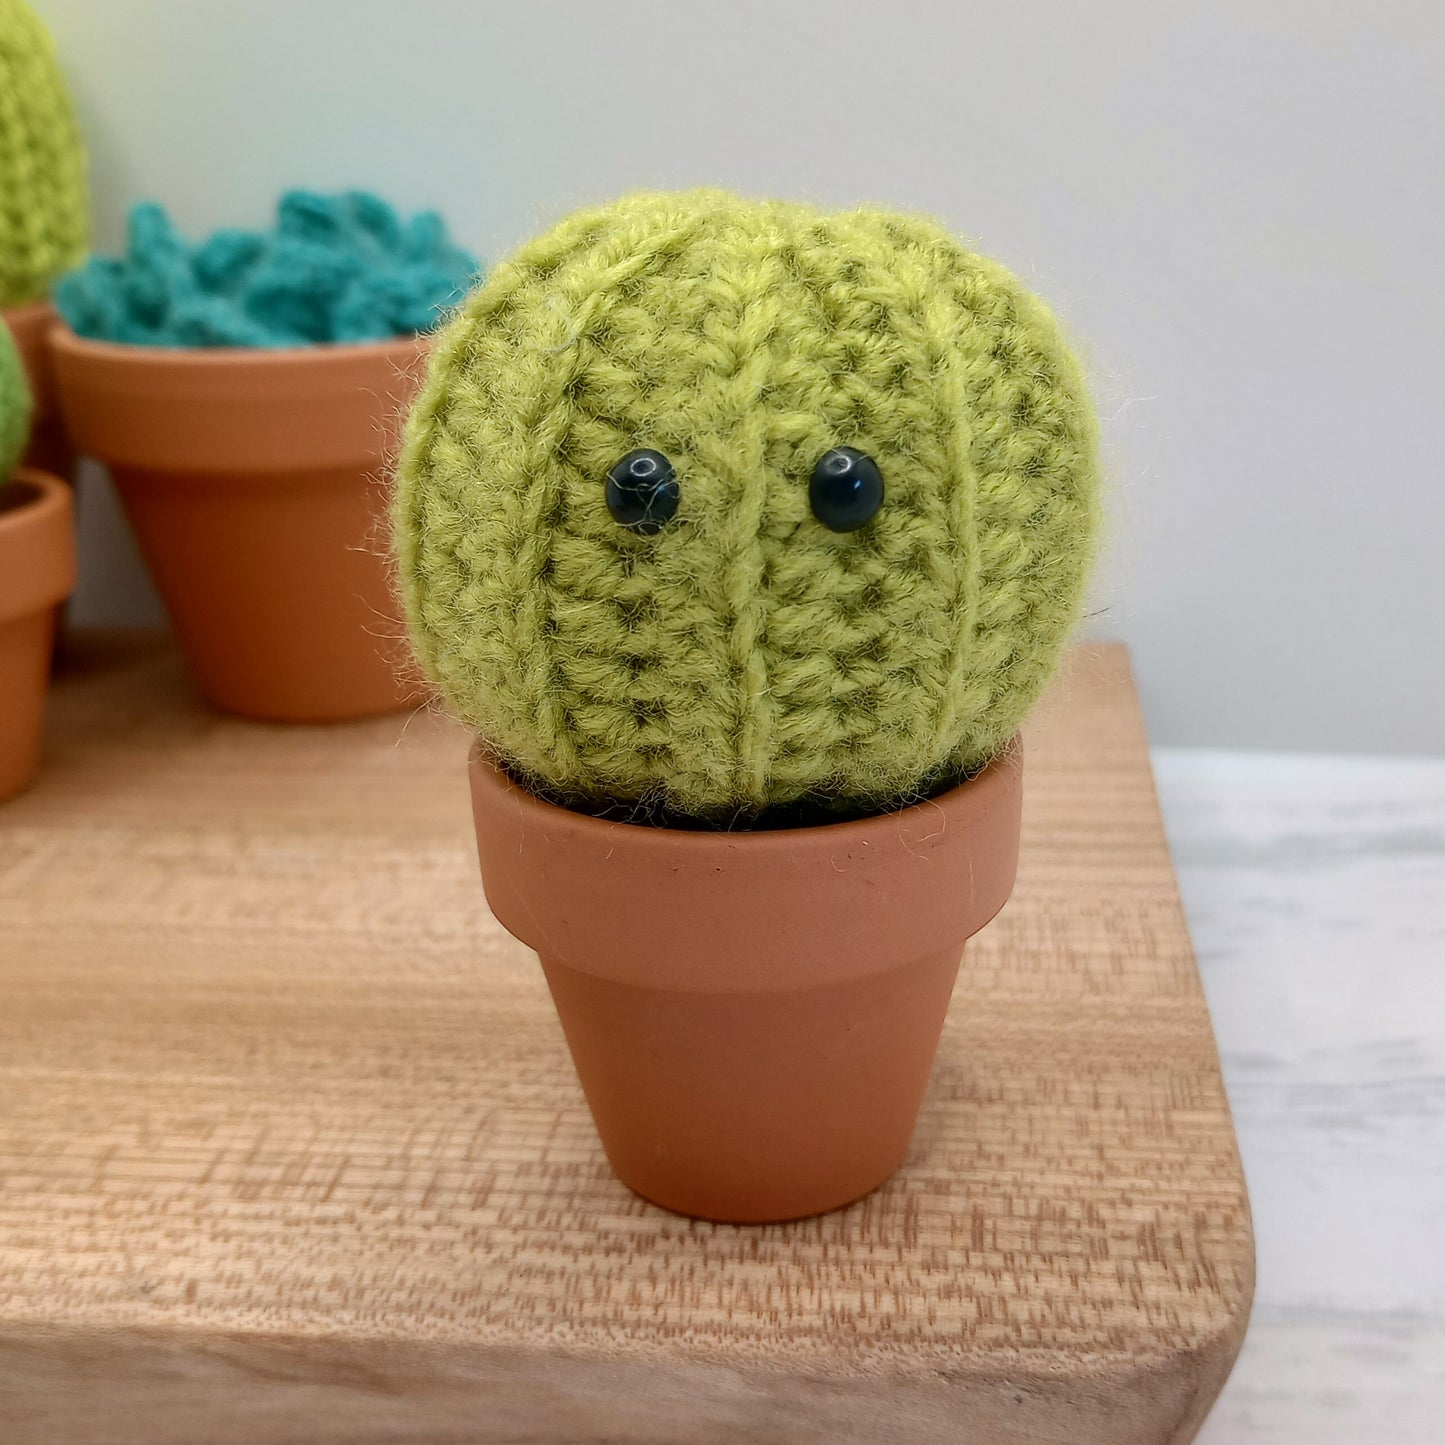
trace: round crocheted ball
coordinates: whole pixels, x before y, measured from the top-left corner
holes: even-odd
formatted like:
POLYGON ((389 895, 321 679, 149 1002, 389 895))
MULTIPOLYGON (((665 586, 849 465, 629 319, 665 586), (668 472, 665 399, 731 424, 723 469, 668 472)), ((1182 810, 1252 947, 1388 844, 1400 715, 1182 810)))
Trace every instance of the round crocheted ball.
POLYGON ((1096 533, 1100 480, 1095 419, 1076 363, 1049 311, 1002 267, 967 250, 935 222, 868 208, 837 214, 709 192, 636 196, 575 215, 498 266, 439 337, 427 381, 409 420, 393 511, 404 601, 421 664, 452 707, 526 782, 557 795, 642 804, 714 822, 744 818, 781 805, 832 802, 867 810, 916 798, 996 755, 1042 689, 1078 616, 1096 533))
POLYGON ((8 327, 0 320, 0 487, 6 483, 28 440, 31 420, 31 398, 22 362, 8 327))
POLYGON ((26 0, 0 0, 0 308, 43 299, 58 275, 81 262, 88 246, 89 214, 86 160, 71 98, 56 58, 53 40, 26 0))

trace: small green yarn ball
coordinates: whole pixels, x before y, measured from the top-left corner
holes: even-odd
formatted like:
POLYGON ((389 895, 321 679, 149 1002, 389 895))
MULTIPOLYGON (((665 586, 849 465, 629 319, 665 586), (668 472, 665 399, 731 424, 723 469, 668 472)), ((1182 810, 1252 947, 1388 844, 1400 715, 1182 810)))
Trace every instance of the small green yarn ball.
POLYGON ((427 381, 409 419, 392 516, 403 595, 420 663, 453 709, 529 782, 559 795, 646 805, 713 822, 801 803, 887 808, 979 767, 1005 745, 1048 680, 1079 613, 1097 531, 1100 477, 1095 420, 1078 366, 1049 311, 1004 268, 967 250, 933 221, 869 208, 839 213, 705 191, 638 195, 575 215, 498 266, 438 338, 427 381), (886 499, 872 520, 853 532, 830 531, 810 510, 810 475, 821 456, 839 446, 866 452, 882 473, 886 499), (654 535, 615 522, 604 495, 609 468, 639 447, 661 452, 676 470, 678 509, 654 535))
POLYGON ((69 90, 59 66, 52 38, 26 0, 0 0, 0 308, 44 299, 56 277, 84 260, 89 240, 89 204, 86 159, 69 90))
POLYGON ((0 321, 0 487, 6 483, 28 440, 31 420, 31 398, 23 365, 8 327, 0 321))

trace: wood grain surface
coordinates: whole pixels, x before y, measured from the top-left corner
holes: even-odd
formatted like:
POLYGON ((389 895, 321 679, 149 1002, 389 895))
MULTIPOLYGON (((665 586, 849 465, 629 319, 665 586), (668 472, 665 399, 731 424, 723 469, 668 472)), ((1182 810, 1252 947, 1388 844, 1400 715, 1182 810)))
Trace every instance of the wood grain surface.
POLYGON ((643 1204, 608 1173, 534 957, 493 923, 477 880, 460 729, 428 714, 311 730, 249 724, 204 711, 164 644, 96 642, 73 657, 55 692, 42 780, 0 812, 0 1432, 9 1445, 451 1442, 981 1442, 985 1445, 1172 1445, 1192 1438, 1228 1372, 1245 1330, 1254 1276, 1250 1215, 1213 1039, 1168 857, 1125 653, 1107 647, 1078 652, 1030 727, 1023 859, 1015 899, 968 950, 909 1161, 890 1186, 847 1210, 790 1226, 736 1227, 696 1223, 643 1204))

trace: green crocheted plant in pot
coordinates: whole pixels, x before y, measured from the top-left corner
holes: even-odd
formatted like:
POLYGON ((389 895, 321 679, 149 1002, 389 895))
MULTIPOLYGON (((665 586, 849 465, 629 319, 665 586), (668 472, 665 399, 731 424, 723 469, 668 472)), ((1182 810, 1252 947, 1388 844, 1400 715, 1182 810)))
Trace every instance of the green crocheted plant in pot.
POLYGON ((31 418, 31 398, 23 367, 8 328, 0 324, 0 487, 4 487, 28 440, 31 418))
POLYGON ((1077 368, 1050 313, 1009 274, 926 220, 867 209, 838 214, 698 192, 639 196, 575 216, 494 269, 439 338, 408 428, 394 496, 395 539, 405 605, 420 662, 456 714, 479 733, 469 775, 482 879, 495 918, 539 956, 604 1148, 617 1174, 645 1198, 687 1214, 736 1222, 802 1218, 859 1199, 904 1159, 964 945, 1006 902, 1017 862, 1023 765, 1008 743, 1051 673, 1080 608, 1097 525, 1099 478, 1094 419, 1077 368))
POLYGON ((50 34, 25 0, 0 0, 0 309, 43 299, 58 276, 83 260, 88 245, 89 211, 85 156, 70 94, 60 69, 50 34))
POLYGON ((707 192, 637 196, 574 216, 496 267, 442 336, 408 429, 393 515, 404 596, 420 661, 448 702, 524 780, 553 795, 639 803, 704 820, 742 818, 779 805, 832 801, 862 812, 915 798, 982 765, 1006 743, 1047 681, 1078 615, 1094 548, 1100 484, 1095 421, 1078 368, 1051 313, 1011 275, 928 220, 868 208, 837 214, 707 192))

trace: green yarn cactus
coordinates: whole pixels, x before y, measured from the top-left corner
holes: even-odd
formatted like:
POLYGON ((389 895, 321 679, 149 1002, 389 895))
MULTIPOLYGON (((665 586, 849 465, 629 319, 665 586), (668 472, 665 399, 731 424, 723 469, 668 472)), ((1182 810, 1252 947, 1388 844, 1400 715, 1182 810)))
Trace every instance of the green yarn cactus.
POLYGON ((52 37, 25 0, 0 0, 0 307, 16 306, 45 298, 54 279, 84 259, 89 236, 89 207, 85 155, 69 91, 58 64, 52 37))
POLYGON ((0 488, 6 484, 24 449, 29 436, 31 417, 31 397, 22 363, 8 328, 0 321, 0 488))
POLYGON ((1049 311, 1002 267, 967 250, 934 222, 869 208, 838 214, 705 192, 637 196, 576 215, 497 266, 438 340, 428 379, 409 420, 392 517, 403 595, 419 661, 450 704, 526 782, 558 796, 639 804, 717 823, 802 803, 878 809, 915 798, 982 765, 1005 745, 1044 686, 1078 617, 1097 532, 1100 477, 1095 420, 1078 367, 1049 311))

